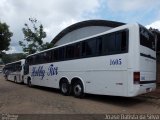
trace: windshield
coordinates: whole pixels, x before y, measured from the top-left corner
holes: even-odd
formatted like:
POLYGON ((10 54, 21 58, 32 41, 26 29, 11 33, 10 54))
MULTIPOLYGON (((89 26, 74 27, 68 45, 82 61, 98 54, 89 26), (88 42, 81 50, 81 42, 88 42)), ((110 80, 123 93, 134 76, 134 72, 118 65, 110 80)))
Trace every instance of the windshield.
POLYGON ((145 28, 141 26, 140 27, 140 45, 144 46, 151 49, 155 51, 155 38, 153 34, 145 28))

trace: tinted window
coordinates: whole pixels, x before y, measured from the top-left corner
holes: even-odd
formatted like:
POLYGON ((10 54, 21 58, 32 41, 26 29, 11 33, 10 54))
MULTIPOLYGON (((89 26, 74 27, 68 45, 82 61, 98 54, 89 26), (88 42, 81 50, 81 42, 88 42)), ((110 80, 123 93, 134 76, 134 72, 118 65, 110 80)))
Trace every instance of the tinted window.
POLYGON ((111 54, 112 53, 113 54, 116 50, 116 38, 115 33, 111 33, 111 34, 104 35, 102 41, 102 54, 111 54))
POLYGON ((113 54, 117 54, 125 52, 127 52, 128 46, 127 48, 128 36, 128 31, 124 30, 125 31, 121 31, 117 32, 104 35, 101 37, 97 38, 97 42, 98 46, 97 47, 99 55, 101 53, 102 55, 113 54))
POLYGON ((82 44, 82 48, 81 55, 82 57, 86 56, 86 41, 83 41, 82 44))
POLYGON ((52 62, 57 61, 69 60, 74 59, 84 58, 89 57, 93 57, 95 56, 117 54, 124 53, 128 51, 128 30, 123 30, 117 32, 111 33, 97 37, 86 40, 76 43, 65 46, 52 50, 38 54, 28 57, 27 60, 29 63, 30 64, 39 64, 52 62))
POLYGON ((100 50, 102 50, 101 54, 108 54, 109 49, 108 45, 109 45, 108 41, 108 37, 109 36, 105 35, 103 36, 102 37, 102 49, 100 50))
POLYGON ((117 52, 121 51, 121 48, 122 36, 121 32, 119 32, 114 35, 116 35, 115 38, 116 36, 115 41, 115 51, 117 52))
POLYGON ((107 38, 106 38, 108 45, 108 52, 111 53, 117 51, 116 44, 115 33, 114 33, 107 35, 107 38))
POLYGON ((94 39, 96 38, 85 41, 86 45, 85 43, 86 47, 86 55, 88 56, 92 56, 96 54, 96 39, 94 39))
POLYGON ((36 55, 32 56, 33 62, 32 60, 33 64, 32 62, 33 65, 36 64, 37 60, 36 62, 36 56, 34 56, 36 55))
POLYGON ((54 50, 49 51, 52 53, 50 53, 51 55, 51 62, 55 61, 54 60, 54 50))
POLYGON ((96 40, 96 45, 97 43, 96 49, 97 55, 101 55, 102 53, 102 41, 103 37, 97 37, 96 40))
POLYGON ((76 58, 80 58, 81 52, 81 43, 76 43, 74 49, 74 57, 76 58))
POLYGON ((155 39, 153 35, 152 36, 152 32, 151 34, 147 29, 140 27, 140 43, 141 45, 149 48, 153 50, 155 50, 155 39))
POLYGON ((56 49, 53 51, 54 59, 53 57, 54 60, 52 61, 57 61, 58 59, 58 49, 56 49))
POLYGON ((42 64, 44 61, 44 56, 42 52, 41 54, 37 54, 36 57, 37 62, 35 63, 39 64, 42 64))
POLYGON ((47 52, 44 52, 43 55, 43 63, 47 63, 49 58, 48 59, 48 55, 47 52))
POLYGON ((27 58, 27 60, 30 65, 34 65, 35 63, 35 56, 31 56, 27 58))
POLYGON ((119 31, 121 32, 117 32, 116 35, 116 51, 121 51, 122 52, 127 50, 127 46, 128 36, 127 31, 119 31))
POLYGON ((75 58, 74 57, 74 45, 70 45, 66 46, 66 57, 64 58, 69 59, 75 58))
POLYGON ((62 48, 58 48, 58 60, 64 60, 64 54, 65 50, 64 47, 60 47, 62 48))
POLYGON ((52 62, 52 51, 48 51, 47 54, 47 62, 52 62))
POLYGON ((126 51, 127 53, 128 49, 128 44, 127 46, 128 38, 128 33, 129 35, 128 31, 122 31, 121 34, 121 51, 125 51, 124 52, 126 51))
POLYGON ((5 66, 5 70, 11 71, 12 72, 21 71, 22 69, 21 62, 15 62, 17 63, 13 63, 5 66))
POLYGON ((26 59, 26 63, 30 65, 31 65, 31 57, 29 57, 26 59))

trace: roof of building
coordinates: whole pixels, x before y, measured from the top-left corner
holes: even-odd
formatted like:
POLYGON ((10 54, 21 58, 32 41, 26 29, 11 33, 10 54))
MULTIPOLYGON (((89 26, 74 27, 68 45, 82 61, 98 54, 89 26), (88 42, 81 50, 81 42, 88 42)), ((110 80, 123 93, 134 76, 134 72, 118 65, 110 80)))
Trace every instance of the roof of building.
POLYGON ((59 33, 59 34, 50 42, 54 44, 58 41, 64 36, 70 32, 75 31, 73 30, 79 29, 84 27, 93 26, 101 26, 112 27, 113 28, 126 24, 124 23, 112 21, 102 20, 86 20, 88 21, 84 21, 76 23, 66 28, 59 33))

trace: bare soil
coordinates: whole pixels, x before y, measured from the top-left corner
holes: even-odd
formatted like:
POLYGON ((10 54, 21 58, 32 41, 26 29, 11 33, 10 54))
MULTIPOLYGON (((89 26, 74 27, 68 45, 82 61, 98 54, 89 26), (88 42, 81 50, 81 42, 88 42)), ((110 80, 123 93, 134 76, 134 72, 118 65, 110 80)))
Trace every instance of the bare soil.
POLYGON ((153 93, 147 94, 132 98, 118 97, 109 96, 91 95, 86 95, 85 98, 81 99, 75 98, 72 96, 65 96, 61 95, 59 90, 48 88, 41 87, 37 87, 29 88, 28 86, 20 84, 17 84, 13 82, 7 81, 1 75, 0 78, 0 113, 22 114, 97 114, 118 113, 144 113, 151 113, 155 114, 156 113, 160 113, 160 89, 153 93))

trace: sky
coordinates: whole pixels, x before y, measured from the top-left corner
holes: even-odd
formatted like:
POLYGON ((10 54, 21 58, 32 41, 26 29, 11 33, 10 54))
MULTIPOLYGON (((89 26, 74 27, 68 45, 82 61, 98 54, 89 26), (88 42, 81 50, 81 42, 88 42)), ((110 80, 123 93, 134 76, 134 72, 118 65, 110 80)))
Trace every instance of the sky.
POLYGON ((44 40, 44 42, 49 42, 60 32, 65 28, 75 23, 86 20, 94 19, 98 19, 116 21, 127 23, 133 23, 137 22, 147 27, 148 28, 152 27, 160 30, 160 0, 0 0, 0 21, 8 24, 11 32, 13 32, 13 37, 11 38, 10 49, 7 53, 15 53, 22 52, 22 48, 19 45, 19 41, 24 39, 23 32, 22 34, 22 29, 25 23, 29 24, 29 18, 35 18, 38 20, 38 24, 42 24, 44 26, 44 30, 47 34, 47 36, 44 40))

